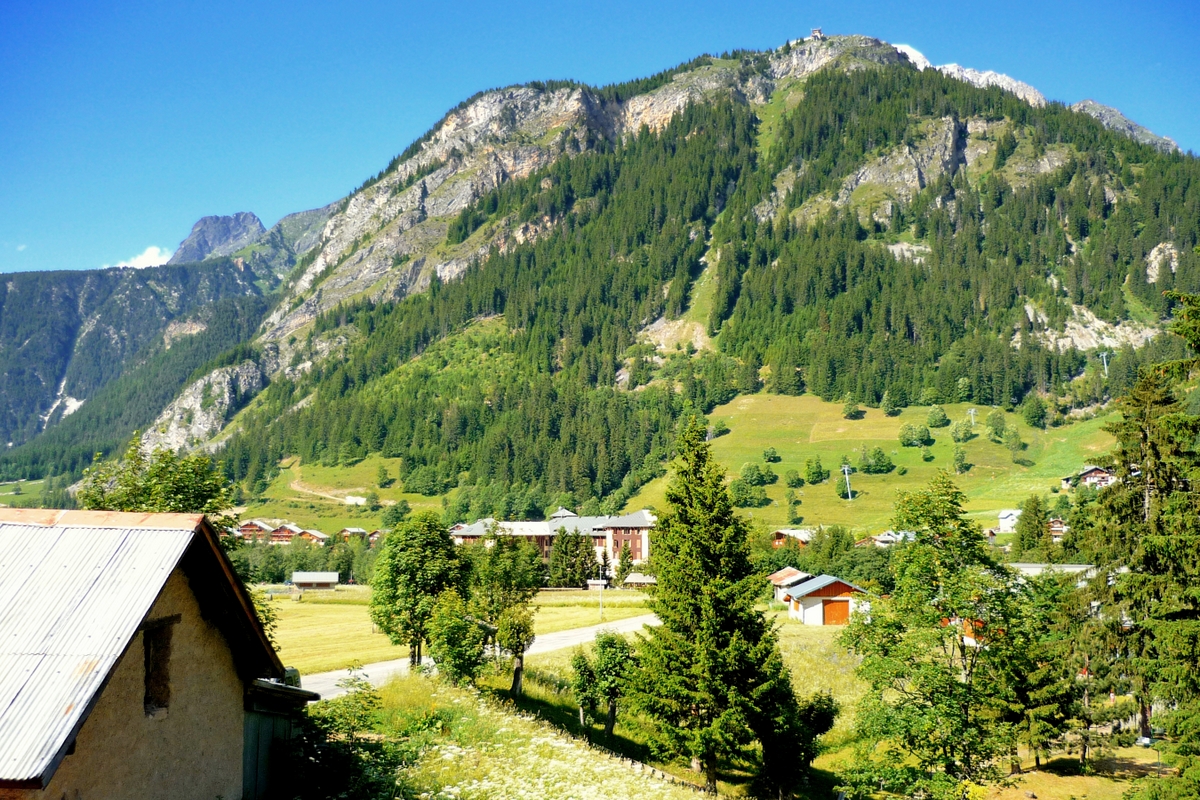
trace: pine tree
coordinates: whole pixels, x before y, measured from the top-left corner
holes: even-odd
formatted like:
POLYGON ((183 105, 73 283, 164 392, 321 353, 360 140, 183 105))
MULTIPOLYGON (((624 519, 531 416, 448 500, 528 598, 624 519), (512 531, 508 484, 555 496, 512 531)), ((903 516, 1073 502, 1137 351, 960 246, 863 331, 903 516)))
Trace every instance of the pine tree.
POLYGON ((794 728, 800 711, 778 649, 774 631, 761 612, 754 609, 759 588, 749 558, 746 522, 734 512, 722 470, 713 460, 701 426, 691 419, 679 437, 676 474, 666 493, 668 507, 651 535, 657 586, 651 603, 662 624, 646 631, 633 701, 654 722, 657 747, 688 759, 702 773, 707 787, 715 792, 719 764, 745 754, 745 746, 757 739, 763 746, 759 772, 781 793, 790 790, 808 764, 795 764, 795 748, 810 749, 815 733, 794 728))
POLYGON ((883 395, 880 406, 881 411, 887 416, 892 416, 899 412, 899 410, 892 397, 890 390, 886 390, 883 395))
POLYGON ((850 420, 857 420, 862 414, 861 410, 851 394, 847 394, 844 400, 842 413, 844 418, 850 420))
POLYGON ((1014 558, 1019 558, 1025 553, 1038 549, 1042 544, 1047 531, 1048 521, 1048 515, 1041 498, 1037 495, 1031 495, 1021 507, 1021 514, 1017 521, 1012 544, 1012 553, 1014 558))

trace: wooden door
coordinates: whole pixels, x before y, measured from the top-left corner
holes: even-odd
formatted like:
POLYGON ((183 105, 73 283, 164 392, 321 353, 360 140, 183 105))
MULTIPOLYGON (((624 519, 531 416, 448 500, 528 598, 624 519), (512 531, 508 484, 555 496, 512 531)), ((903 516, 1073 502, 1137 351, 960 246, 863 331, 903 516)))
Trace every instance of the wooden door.
POLYGON ((835 600, 827 599, 823 601, 823 625, 844 625, 849 623, 849 608, 850 604, 848 600, 835 600))

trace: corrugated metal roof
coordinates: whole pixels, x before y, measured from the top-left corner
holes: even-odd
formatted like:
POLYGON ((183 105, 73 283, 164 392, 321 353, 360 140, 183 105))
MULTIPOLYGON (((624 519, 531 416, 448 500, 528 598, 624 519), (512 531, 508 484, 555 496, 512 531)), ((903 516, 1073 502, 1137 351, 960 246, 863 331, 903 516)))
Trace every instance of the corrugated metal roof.
POLYGON ((188 515, 149 515, 139 522, 138 515, 66 514, 33 518, 5 511, 0 522, 0 781, 38 781, 44 777, 90 707, 93 699, 133 636, 193 538, 199 517, 188 515), (181 527, 144 527, 154 522, 181 527), (93 527, 77 524, 85 519, 94 521, 93 527))

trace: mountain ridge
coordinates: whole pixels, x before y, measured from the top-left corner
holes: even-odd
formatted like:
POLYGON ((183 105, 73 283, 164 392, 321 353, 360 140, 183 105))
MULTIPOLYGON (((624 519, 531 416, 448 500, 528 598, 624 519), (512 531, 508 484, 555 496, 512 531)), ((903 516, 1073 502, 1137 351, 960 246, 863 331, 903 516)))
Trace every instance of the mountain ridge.
POLYGON ((198 262, 211 258, 229 255, 265 234, 266 230, 257 216, 250 212, 239 212, 226 216, 205 216, 196 222, 188 236, 183 240, 167 262, 171 264, 198 262))

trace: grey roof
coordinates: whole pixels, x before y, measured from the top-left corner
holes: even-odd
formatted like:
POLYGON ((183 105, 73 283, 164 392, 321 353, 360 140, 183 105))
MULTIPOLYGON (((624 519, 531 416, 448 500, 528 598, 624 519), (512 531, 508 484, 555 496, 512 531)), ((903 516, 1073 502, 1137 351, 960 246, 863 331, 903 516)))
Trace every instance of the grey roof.
POLYGON ((780 587, 786 587, 794 585, 813 578, 811 574, 803 572, 798 572, 798 573, 778 580, 776 585, 780 587))
POLYGON ((0 783, 30 782, 44 785, 93 705, 97 695, 193 539, 201 518, 197 515, 107 514, 100 512, 41 512, 23 515, 7 509, 0 518, 0 783), (142 518, 143 525, 132 525, 129 518, 142 518))
POLYGON ((654 526, 656 521, 654 516, 645 509, 620 516, 557 516, 547 520, 535 521, 508 521, 498 522, 491 518, 484 518, 470 524, 458 526, 452 531, 452 536, 467 537, 482 537, 492 525, 497 526, 497 533, 518 536, 555 536, 561 528, 568 532, 576 532, 591 536, 595 531, 610 528, 649 528, 654 526))
POLYGON ((298 571, 293 573, 291 579, 293 583, 301 582, 338 583, 339 577, 339 572, 320 572, 298 571))
POLYGON ((864 590, 857 586, 837 577, 828 575, 822 575, 806 581, 788 591, 789 598, 796 599, 809 595, 813 592, 826 587, 834 583, 839 582, 843 583, 858 591, 863 592, 864 590))

